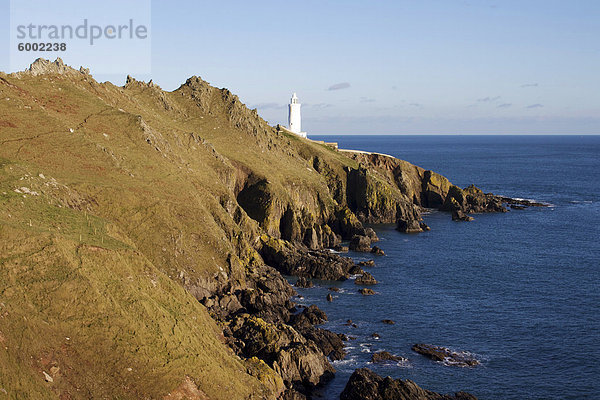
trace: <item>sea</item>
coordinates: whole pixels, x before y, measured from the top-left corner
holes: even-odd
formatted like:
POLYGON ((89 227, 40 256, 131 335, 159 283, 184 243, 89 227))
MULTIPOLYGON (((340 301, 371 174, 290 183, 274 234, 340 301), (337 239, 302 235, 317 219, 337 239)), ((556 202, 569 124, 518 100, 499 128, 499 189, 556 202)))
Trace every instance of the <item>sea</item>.
POLYGON ((349 253, 356 261, 374 259, 376 265, 367 269, 380 283, 372 287, 377 295, 361 296, 352 278, 343 282, 317 281, 314 288, 297 290, 302 297, 294 300, 303 305, 317 304, 330 318, 322 327, 356 338, 347 342, 347 359, 333 362, 337 376, 316 394, 320 398, 337 399, 355 368, 369 368, 381 375, 411 380, 424 388, 442 393, 469 392, 481 399, 600 399, 600 136, 324 136, 311 138, 338 143, 341 148, 385 153, 442 174, 461 188, 473 184, 487 192, 542 202, 549 206, 494 214, 476 214, 473 222, 453 222, 448 213, 435 211, 423 216, 431 231, 418 234, 402 234, 392 225, 374 225, 386 256, 378 257, 363 253, 349 253), (480 366, 463 368, 433 361, 412 351, 411 346, 417 343, 444 346, 456 351, 468 352, 481 361, 480 366), (379 364, 370 363, 371 354, 383 349, 408 361, 379 364), (325 300, 331 286, 339 288, 340 292, 333 292, 333 303, 325 300), (393 325, 381 323, 384 318, 396 321, 393 325), (356 327, 346 325, 349 318, 356 327))

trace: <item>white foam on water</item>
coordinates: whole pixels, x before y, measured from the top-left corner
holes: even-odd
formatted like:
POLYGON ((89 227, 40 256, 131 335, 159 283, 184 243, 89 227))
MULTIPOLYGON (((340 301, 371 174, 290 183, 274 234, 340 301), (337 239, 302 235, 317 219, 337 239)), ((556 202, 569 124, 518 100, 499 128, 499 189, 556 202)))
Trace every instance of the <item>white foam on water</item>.
POLYGON ((336 370, 341 371, 347 372, 351 372, 355 369, 358 364, 356 356, 350 356, 342 360, 338 360, 332 361, 332 364, 336 370))
POLYGON ((362 354, 363 353, 370 353, 371 351, 370 347, 373 345, 369 343, 361 343, 360 345, 362 354))

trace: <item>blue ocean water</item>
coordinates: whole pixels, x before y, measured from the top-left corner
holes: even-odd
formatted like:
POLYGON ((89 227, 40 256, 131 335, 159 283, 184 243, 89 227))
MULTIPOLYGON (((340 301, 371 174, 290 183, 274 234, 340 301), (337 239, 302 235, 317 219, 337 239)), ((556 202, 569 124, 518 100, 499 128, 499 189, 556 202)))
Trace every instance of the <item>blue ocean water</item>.
MULTIPOLYGON (((375 226, 386 257, 374 257, 377 266, 367 269, 381 282, 372 288, 379 294, 373 296, 361 296, 352 280, 338 283, 319 282, 316 288, 298 290, 303 304, 316 304, 329 315, 325 328, 355 336, 356 340, 348 342, 348 358, 334 363, 337 377, 319 393, 322 398, 337 399, 354 368, 367 367, 383 375, 412 380, 422 387, 444 393, 466 390, 481 399, 600 399, 600 136, 329 136, 316 139, 338 142, 341 148, 358 149, 389 154, 442 174, 461 187, 474 183, 487 192, 538 200, 551 204, 549 208, 533 208, 501 214, 475 215, 475 221, 468 223, 453 222, 448 214, 437 211, 424 217, 432 231, 416 235, 400 234, 391 226, 375 226), (475 353, 483 365, 473 368, 460 368, 433 362, 411 351, 414 343, 427 343, 475 353), (371 353, 383 349, 409 359, 408 365, 369 363, 371 353), (340 287, 331 304, 324 300, 330 285, 340 287), (356 328, 343 325, 348 318, 357 324, 356 328), (382 324, 381 319, 393 319, 396 325, 382 324), (378 341, 371 336, 375 331, 382 337, 378 341)), ((349 253, 358 260, 373 258, 360 253, 349 253)))

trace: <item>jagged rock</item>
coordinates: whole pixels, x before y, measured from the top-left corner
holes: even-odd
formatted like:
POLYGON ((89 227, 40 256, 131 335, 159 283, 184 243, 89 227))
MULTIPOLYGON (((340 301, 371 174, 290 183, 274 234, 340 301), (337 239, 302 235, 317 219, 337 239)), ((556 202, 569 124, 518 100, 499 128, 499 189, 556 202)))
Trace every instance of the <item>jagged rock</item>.
POLYGON ((337 287, 329 287, 328 290, 331 291, 335 292, 339 292, 341 290, 337 287))
POLYGON ((362 276, 356 278, 354 283, 357 285, 374 285, 378 283, 376 279, 369 273, 367 272, 363 272, 362 276))
POLYGON ((353 265, 349 271, 349 274, 354 275, 361 275, 365 272, 359 265, 355 264, 356 265, 353 265))
POLYGON ((380 339, 380 335, 377 333, 372 333, 371 336, 374 339, 380 339))
POLYGON ((326 297, 326 299, 328 302, 332 302, 333 300, 333 295, 332 297, 331 293, 328 293, 326 297))
POLYGON ((358 263, 359 266, 364 267, 371 267, 375 266, 375 264, 374 260, 369 260, 367 261, 362 261, 358 263))
POLYGON ((385 324, 392 325, 396 324, 394 323, 396 322, 390 319, 383 319, 382 322, 385 324))
POLYGON ((36 76, 46 74, 74 75, 89 75, 89 69, 87 74, 84 73, 85 69, 81 68, 81 72, 76 70, 65 64, 61 58, 58 58, 53 62, 49 60, 41 58, 38 58, 33 62, 25 72, 31 75, 36 76))
POLYGON ((354 235, 351 240, 349 244, 349 249, 353 251, 362 252, 370 252, 371 250, 371 241, 369 237, 362 235, 354 235))
MULTIPOLYGON (((288 388, 307 390, 330 379, 335 371, 318 345, 313 340, 308 338, 287 324, 271 324, 259 318, 246 314, 237 317, 230 325, 233 336, 243 344, 240 348, 241 353, 246 357, 257 357, 263 360, 268 364, 282 377, 288 388)), ((304 328, 316 339, 320 340, 323 347, 331 353, 333 357, 343 356, 343 345, 337 335, 321 329, 316 333, 310 324, 304 328)))
POLYGON ((473 221, 474 219, 473 217, 469 216, 466 214, 461 210, 456 210, 452 211, 452 220, 455 221, 473 221))
POLYGON ((384 256, 385 254, 385 253, 382 249, 377 246, 375 246, 371 249, 371 253, 378 256, 384 256))
POLYGON ((422 231, 429 231, 432 229, 424 222, 420 222, 419 225, 422 231))
POLYGON ((260 252, 267 264, 271 265, 283 274, 302 277, 325 280, 344 280, 348 278, 350 269, 356 264, 349 258, 340 256, 327 251, 306 251, 293 246, 291 243, 265 235, 261 236, 261 245, 260 252))
POLYGON ((397 222, 397 230, 404 233, 418 233, 423 231, 420 225, 419 221, 412 219, 411 220, 399 219, 397 222))
POLYGON ((291 325, 298 329, 301 329, 315 325, 321 324, 327 320, 327 315, 315 305, 311 305, 303 310, 301 313, 294 315, 290 318, 290 325, 291 325))
POLYGON ((459 392, 453 395, 442 395, 422 388, 412 381, 408 380, 394 379, 388 377, 384 378, 369 370, 369 369, 362 368, 354 371, 340 396, 340 400, 478 400, 473 395, 463 392, 459 392))
POLYGON ((295 284, 296 287, 305 288, 311 288, 314 286, 313 282, 305 277, 299 277, 295 284))
POLYGON ((273 267, 264 266, 257 266, 250 270, 246 270, 248 287, 235 291, 235 294, 239 301, 246 311, 269 322, 287 322, 295 305, 289 300, 296 293, 287 281, 273 267))
POLYGON ((485 194, 478 188, 472 185, 464 189, 461 189, 455 185, 451 185, 448 190, 447 196, 443 204, 439 209, 446 211, 461 211, 465 213, 499 212, 505 212, 507 211, 503 204, 503 200, 501 197, 490 194, 485 194))
POLYGON ((408 361, 403 357, 394 355, 386 351, 381 351, 373 353, 370 361, 374 363, 380 362, 393 361, 408 361))
POLYGON ((338 252, 345 253, 349 251, 349 247, 347 246, 337 245, 332 248, 332 249, 338 252))
POLYGON ((301 330, 301 333, 308 339, 312 340, 320 348, 324 355, 328 356, 332 360, 341 360, 345 358, 346 354, 344 347, 343 340, 336 334, 327 330, 319 328, 312 328, 314 329, 301 330))
POLYGON ((285 391, 278 400, 307 400, 307 396, 300 392, 292 388, 287 388, 285 391))
POLYGON ((361 288, 358 292, 365 296, 370 295, 374 295, 375 293, 372 289, 366 288, 361 288))
POLYGON ((365 228, 364 231, 365 236, 366 236, 370 239, 371 243, 374 243, 379 241, 379 239, 376 233, 373 229, 369 227, 370 228, 365 228))
POLYGON ((288 385, 299 384, 309 389, 326 382, 334 376, 335 370, 327 360, 314 342, 310 341, 305 344, 293 343, 287 347, 282 349, 274 355, 273 368, 284 380, 288 385))
POLYGON ((423 344, 416 344, 412 346, 412 350, 429 358, 435 361, 439 361, 444 362, 450 365, 465 367, 475 366, 481 364, 471 353, 465 352, 459 352, 453 351, 445 347, 423 344))

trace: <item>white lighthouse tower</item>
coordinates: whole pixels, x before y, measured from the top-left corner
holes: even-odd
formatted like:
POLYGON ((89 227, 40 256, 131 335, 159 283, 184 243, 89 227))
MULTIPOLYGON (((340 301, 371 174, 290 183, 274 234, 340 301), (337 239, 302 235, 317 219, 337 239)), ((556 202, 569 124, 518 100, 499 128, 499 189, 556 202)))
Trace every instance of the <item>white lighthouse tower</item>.
POLYGON ((290 131, 302 137, 306 138, 307 136, 306 132, 301 132, 301 105, 296 94, 297 93, 293 93, 289 106, 288 125, 290 131))

